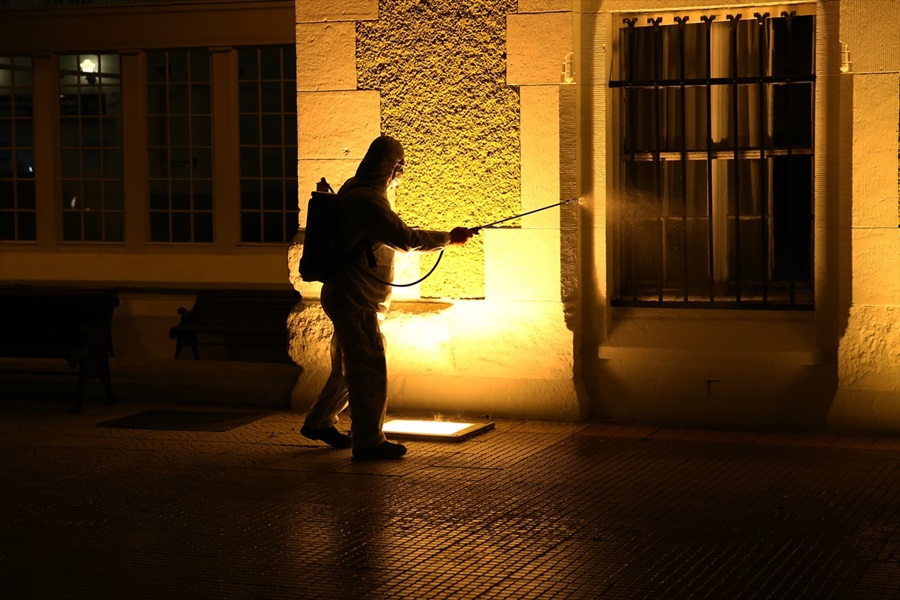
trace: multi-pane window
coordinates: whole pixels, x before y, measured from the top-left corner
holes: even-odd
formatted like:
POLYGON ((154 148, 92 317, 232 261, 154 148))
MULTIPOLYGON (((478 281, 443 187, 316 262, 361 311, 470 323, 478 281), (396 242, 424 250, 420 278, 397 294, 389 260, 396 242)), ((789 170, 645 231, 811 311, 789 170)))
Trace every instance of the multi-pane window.
POLYGON ((147 56, 147 86, 150 222, 150 240, 154 242, 214 242, 213 209, 213 158, 212 154, 211 57, 209 49, 150 51, 147 56))
POLYGON ((33 123, 32 108, 32 63, 30 57, 0 57, 0 240, 34 241, 36 237, 36 220, 33 123))
POLYGON ((62 234, 62 241, 87 241, 122 242, 124 235, 124 205, 122 139, 121 81, 119 56, 114 54, 73 54, 60 56, 59 120, 62 234))
POLYGON ((745 8, 726 15, 625 17, 617 38, 618 51, 610 86, 616 90, 619 138, 619 192, 612 206, 617 224, 616 305, 711 306, 810 308, 813 304, 813 200, 814 16, 786 12, 774 14, 745 8))
POLYGON ((242 242, 266 242, 283 243, 291 240, 298 227, 298 211, 295 61, 294 48, 289 46, 239 49, 239 75, 240 183, 240 217, 242 242))

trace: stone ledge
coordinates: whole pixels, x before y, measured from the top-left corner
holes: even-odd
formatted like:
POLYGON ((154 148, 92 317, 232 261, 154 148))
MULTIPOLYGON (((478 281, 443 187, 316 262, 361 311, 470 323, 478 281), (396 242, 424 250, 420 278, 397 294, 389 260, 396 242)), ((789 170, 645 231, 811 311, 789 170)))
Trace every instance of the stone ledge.
POLYGON ((372 20, 378 18, 378 0, 331 0, 327 1, 317 0, 297 0, 295 14, 297 23, 314 22, 372 20))

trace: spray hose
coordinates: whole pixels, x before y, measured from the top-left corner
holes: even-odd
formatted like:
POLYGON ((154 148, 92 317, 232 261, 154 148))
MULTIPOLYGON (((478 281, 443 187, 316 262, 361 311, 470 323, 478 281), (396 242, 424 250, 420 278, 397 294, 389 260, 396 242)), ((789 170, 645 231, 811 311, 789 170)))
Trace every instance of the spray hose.
MULTIPOLYGON (((574 197, 569 199, 536 209, 515 215, 487 224, 468 229, 474 234, 478 234, 482 229, 491 228, 499 224, 515 219, 553 208, 559 206, 578 202, 578 198, 574 197)), ((362 271, 371 278, 383 284, 393 287, 410 287, 419 284, 433 274, 441 260, 445 251, 441 250, 439 255, 431 269, 423 276, 414 282, 402 284, 398 284, 385 281, 370 273, 362 271)), ((376 263, 370 246, 368 246, 367 251, 370 268, 374 268, 376 263)))
POLYGON ((578 202, 577 196, 569 199, 553 204, 505 218, 491 223, 472 228, 469 229, 475 234, 479 233, 481 229, 490 228, 502 223, 525 216, 563 205, 578 202))

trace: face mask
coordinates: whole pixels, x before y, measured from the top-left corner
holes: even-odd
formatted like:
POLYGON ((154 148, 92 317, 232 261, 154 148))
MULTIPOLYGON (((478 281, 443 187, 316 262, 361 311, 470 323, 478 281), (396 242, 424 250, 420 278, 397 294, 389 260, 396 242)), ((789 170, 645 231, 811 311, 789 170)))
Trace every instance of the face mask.
POLYGON ((392 178, 388 185, 388 190, 394 190, 398 187, 403 176, 404 170, 404 165, 402 161, 395 166, 392 174, 392 178))

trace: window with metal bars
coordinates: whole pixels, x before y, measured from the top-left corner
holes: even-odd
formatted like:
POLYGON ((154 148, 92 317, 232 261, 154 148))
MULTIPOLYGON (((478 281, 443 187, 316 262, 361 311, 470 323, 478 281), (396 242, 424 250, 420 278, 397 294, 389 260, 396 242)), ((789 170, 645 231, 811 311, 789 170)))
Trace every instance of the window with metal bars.
POLYGON ((155 242, 177 242, 206 243, 214 241, 212 117, 211 94, 211 57, 209 49, 155 51, 147 53, 147 88, 150 220, 150 241, 155 242))
POLYGON ((290 241, 298 228, 297 137, 295 49, 290 45, 256 48, 239 48, 238 55, 240 174, 240 238, 242 242, 269 243, 284 243, 290 241))
POLYGON ((124 238, 124 199, 122 145, 122 92, 119 55, 115 54, 98 54, 63 54, 59 58, 60 77, 59 98, 59 136, 60 152, 62 241, 122 242, 124 238))
POLYGON ((805 4, 774 14, 756 9, 735 9, 724 15, 681 14, 625 16, 616 38, 617 52, 610 83, 616 98, 614 128, 619 132, 617 191, 611 208, 616 222, 615 287, 613 303, 620 306, 711 307, 811 309, 813 305, 813 154, 815 17, 805 4))
POLYGON ((30 57, 0 57, 0 241, 36 241, 36 215, 32 86, 32 62, 30 57))

